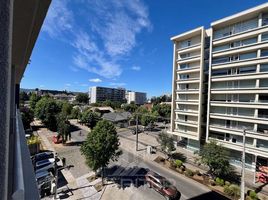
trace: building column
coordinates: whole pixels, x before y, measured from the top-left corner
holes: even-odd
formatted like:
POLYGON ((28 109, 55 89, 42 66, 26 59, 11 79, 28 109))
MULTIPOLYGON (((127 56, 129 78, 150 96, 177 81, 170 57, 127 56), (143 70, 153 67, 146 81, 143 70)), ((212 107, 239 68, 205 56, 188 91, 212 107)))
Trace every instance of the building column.
POLYGON ((13 0, 1 0, 0 3, 0 64, 0 72, 1 76, 0 81, 0 110, 1 114, 0 121, 0 142, 1 140, 0 147, 0 180, 0 199, 8 199, 8 191, 9 179, 8 181, 9 158, 8 160, 9 151, 10 115, 10 95, 11 73, 11 54, 12 38, 13 4, 13 0))

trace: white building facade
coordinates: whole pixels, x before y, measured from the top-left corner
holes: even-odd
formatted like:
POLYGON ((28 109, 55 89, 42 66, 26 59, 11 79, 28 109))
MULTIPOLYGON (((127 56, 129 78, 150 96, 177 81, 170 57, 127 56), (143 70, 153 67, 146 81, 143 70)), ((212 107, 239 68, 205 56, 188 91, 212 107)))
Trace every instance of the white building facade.
POLYGON ((200 144, 214 140, 230 150, 231 159, 231 163, 236 164, 240 163, 241 154, 243 142, 243 130, 246 130, 246 166, 250 169, 255 169, 256 164, 268 165, 268 2, 261 5, 211 23, 211 28, 207 30, 201 27, 175 37, 171 38, 174 44, 172 109, 171 126, 170 133, 178 137, 178 141, 184 141, 186 148, 193 150, 198 150, 200 144), (206 55, 206 38, 210 37, 209 51, 209 55, 206 55), (206 81, 206 59, 209 59, 208 78, 206 81))
POLYGON ((126 99, 128 104, 131 104, 129 103, 133 102, 138 105, 144 105, 142 104, 146 103, 147 99, 147 94, 143 92, 137 92, 131 91, 127 91, 126 94, 126 99))

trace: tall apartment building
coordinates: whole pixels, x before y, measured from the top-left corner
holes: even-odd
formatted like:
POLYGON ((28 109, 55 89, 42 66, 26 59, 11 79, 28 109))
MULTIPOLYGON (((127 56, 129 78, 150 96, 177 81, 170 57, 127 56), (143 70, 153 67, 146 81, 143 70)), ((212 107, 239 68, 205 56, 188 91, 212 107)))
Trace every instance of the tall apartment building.
POLYGON ((256 7, 211 23, 212 30, 210 75, 208 105, 207 132, 207 140, 215 139, 223 145, 231 150, 231 161, 234 163, 238 162, 241 155, 243 140, 243 129, 247 129, 246 134, 246 163, 249 168, 254 168, 256 162, 263 164, 268 165, 268 68, 268 3, 256 7))
MULTIPOLYGON (((236 164, 240 163, 241 154, 243 142, 243 130, 246 130, 246 164, 248 168, 255 169, 256 164, 268 165, 268 2, 261 5, 211 23, 211 28, 206 31, 202 27, 188 32, 172 38, 174 45, 173 82, 173 97, 171 133, 186 141, 186 147, 192 148, 196 142, 200 144, 202 132, 206 135, 206 142, 215 140, 230 150, 231 163, 236 164), (205 33, 210 37, 208 93, 206 97, 206 92, 202 93, 202 77, 205 77, 204 63, 204 43, 205 33), (200 132, 202 125, 202 113, 208 117, 203 121, 206 125, 206 131, 200 132), (207 109, 202 106, 202 95, 204 99, 203 102, 207 102, 207 109)), ((203 88, 206 88, 206 82, 203 82, 203 88)))
POLYGON ((194 150, 198 150, 200 146, 200 141, 203 130, 202 128, 203 108, 204 108, 203 99, 204 84, 203 82, 205 74, 204 72, 205 60, 205 44, 207 33, 203 26, 198 28, 171 38, 174 44, 173 61, 173 71, 172 104, 171 127, 171 131, 174 136, 177 136, 178 140, 188 148, 194 150))
POLYGON ((111 88, 95 86, 96 87, 91 87, 89 91, 90 103, 93 103, 102 102, 106 100, 109 100, 115 102, 124 102, 125 100, 125 92, 126 92, 124 88, 111 88))
POLYGON ((147 100, 147 94, 143 92, 137 92, 131 91, 127 91, 126 94, 126 99, 128 104, 131 104, 129 103, 133 102, 138 105, 143 105, 147 100))

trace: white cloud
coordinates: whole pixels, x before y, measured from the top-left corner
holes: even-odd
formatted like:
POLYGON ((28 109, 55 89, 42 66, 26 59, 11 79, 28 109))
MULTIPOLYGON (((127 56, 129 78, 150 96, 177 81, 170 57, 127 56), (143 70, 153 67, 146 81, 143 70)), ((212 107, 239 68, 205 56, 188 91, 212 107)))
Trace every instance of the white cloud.
POLYGON ((95 79, 89 79, 90 82, 98 83, 102 82, 102 80, 98 78, 93 78, 95 79))
POLYGON ((47 16, 46 16, 44 24, 42 28, 43 31, 48 33, 50 37, 54 38, 60 35, 64 32, 72 29, 73 25, 72 26, 73 20, 73 15, 72 11, 68 9, 67 4, 68 2, 65 0, 66 1, 58 0, 53 0, 49 9, 48 12, 47 16))
POLYGON ((112 82, 108 85, 113 86, 121 87, 126 86, 126 83, 120 83, 112 82))
POLYGON ((140 33, 142 29, 146 29, 151 30, 152 26, 148 16, 148 10, 146 6, 139 0, 124 1, 112 0, 105 0, 101 2, 94 0, 96 1, 90 1, 90 5, 95 15, 91 23, 92 28, 100 35, 104 43, 104 46, 110 56, 124 55, 130 52, 136 45, 136 35, 140 33))
POLYGON ((135 71, 140 71, 141 69, 141 67, 139 66, 132 66, 131 69, 135 71))
POLYGON ((45 87, 45 85, 39 85, 39 88, 44 89, 45 87))
POLYGON ((70 87, 72 85, 70 83, 66 83, 65 86, 70 87))

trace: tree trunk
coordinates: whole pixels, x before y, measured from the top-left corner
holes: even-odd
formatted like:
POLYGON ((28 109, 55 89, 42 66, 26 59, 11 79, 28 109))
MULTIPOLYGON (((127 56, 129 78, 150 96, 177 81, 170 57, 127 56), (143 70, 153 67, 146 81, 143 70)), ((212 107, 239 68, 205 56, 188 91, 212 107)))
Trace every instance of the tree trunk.
POLYGON ((102 165, 102 186, 104 186, 104 167, 102 165))

